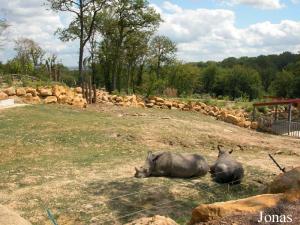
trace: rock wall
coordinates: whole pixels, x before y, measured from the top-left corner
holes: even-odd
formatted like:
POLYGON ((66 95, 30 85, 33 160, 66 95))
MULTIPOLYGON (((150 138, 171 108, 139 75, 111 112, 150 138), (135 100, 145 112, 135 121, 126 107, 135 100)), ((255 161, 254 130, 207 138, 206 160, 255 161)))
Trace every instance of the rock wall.
POLYGON ((175 109, 185 111, 196 111, 209 116, 215 117, 216 119, 242 127, 247 128, 257 129, 259 125, 255 122, 251 122, 248 114, 242 110, 232 110, 219 108, 215 106, 209 106, 204 103, 200 102, 189 102, 187 103, 175 100, 165 99, 158 97, 151 97, 146 99, 142 99, 134 95, 125 97, 114 95, 110 95, 107 91, 97 90, 97 103, 104 103, 109 105, 126 106, 131 106, 149 108, 171 109, 175 109))
POLYGON ((27 87, 22 87, 18 88, 10 87, 0 91, 0 100, 8 99, 9 98, 14 99, 17 103, 19 102, 31 104, 42 104, 40 103, 49 104, 66 104, 71 105, 82 108, 87 108, 87 101, 83 98, 82 94, 82 90, 80 87, 76 88, 71 88, 59 85, 54 85, 50 87, 41 87, 37 88, 27 87))

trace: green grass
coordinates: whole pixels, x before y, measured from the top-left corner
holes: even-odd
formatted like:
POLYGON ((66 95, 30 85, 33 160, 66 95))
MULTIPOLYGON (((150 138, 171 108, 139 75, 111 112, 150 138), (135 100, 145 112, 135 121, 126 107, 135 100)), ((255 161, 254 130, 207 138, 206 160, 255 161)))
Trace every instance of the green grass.
MULTIPOLYGON (((49 224, 44 207, 49 207, 57 219, 59 224, 89 224, 111 224, 124 223, 140 217, 158 214, 171 217, 180 224, 185 224, 189 219, 193 208, 201 203, 206 203, 240 198, 257 194, 263 186, 254 179, 268 172, 252 167, 247 168, 247 176, 242 184, 228 189, 228 185, 218 185, 212 182, 209 175, 199 179, 191 180, 160 178, 138 179, 133 178, 134 167, 142 164, 148 150, 168 150, 176 152, 199 152, 207 157, 211 163, 215 158, 210 155, 216 155, 210 149, 220 142, 229 146, 234 145, 236 140, 222 140, 207 134, 216 122, 213 118, 207 117, 195 112, 181 112, 177 110, 161 110, 153 109, 149 110, 130 108, 118 108, 104 109, 95 107, 87 110, 81 110, 63 106, 51 105, 40 105, 6 110, 0 113, 0 198, 0 204, 7 204, 22 212, 22 215, 34 224, 49 224), (136 193, 121 198, 111 199, 129 193, 136 193), (123 216, 140 210, 145 210, 127 217, 123 216)), ((242 157, 249 158, 243 153, 237 153, 242 157)))

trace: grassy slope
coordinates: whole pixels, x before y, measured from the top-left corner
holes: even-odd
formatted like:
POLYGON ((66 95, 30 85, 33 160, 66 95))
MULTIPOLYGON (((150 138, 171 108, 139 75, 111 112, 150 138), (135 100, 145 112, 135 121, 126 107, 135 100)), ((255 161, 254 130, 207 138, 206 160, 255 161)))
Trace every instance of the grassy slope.
MULTIPOLYGON (((270 171, 264 171, 259 167, 248 167, 245 181, 239 186, 229 188, 225 185, 217 185, 211 181, 209 176, 200 179, 192 180, 169 179, 163 178, 152 178, 140 180, 133 178, 134 168, 142 163, 148 150, 169 150, 179 152, 200 152, 208 158, 209 162, 213 162, 217 151, 211 151, 219 143, 233 146, 237 144, 238 140, 225 139, 210 132, 215 123, 225 130, 227 125, 196 113, 162 110, 124 109, 110 108, 112 109, 95 108, 87 110, 79 110, 61 106, 51 106, 39 105, 0 111, 0 204, 7 205, 20 211, 24 217, 28 219, 34 224, 51 224, 47 219, 44 207, 50 208, 58 220, 59 224, 112 224, 123 223, 142 216, 146 216, 154 214, 167 215, 182 224, 188 221, 192 208, 200 203, 226 200, 257 194, 262 185, 258 181, 260 176, 264 172, 264 182, 270 179, 270 171), (112 200, 108 199, 133 192, 139 193, 112 200), (121 219, 125 215, 140 210, 146 210, 121 219)), ((252 146, 247 153, 241 151, 236 153, 239 158, 246 161, 256 157, 252 154, 257 148, 252 146)))

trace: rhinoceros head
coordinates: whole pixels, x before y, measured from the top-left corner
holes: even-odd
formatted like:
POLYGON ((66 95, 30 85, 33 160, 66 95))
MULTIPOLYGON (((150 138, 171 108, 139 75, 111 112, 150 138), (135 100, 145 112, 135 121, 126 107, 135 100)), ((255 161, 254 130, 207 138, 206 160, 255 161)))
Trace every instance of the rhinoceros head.
POLYGON ((223 156, 227 154, 228 155, 232 153, 234 151, 232 150, 228 151, 222 147, 225 147, 221 145, 218 145, 217 147, 219 152, 218 157, 219 159, 222 155, 223 156))
POLYGON ((154 165, 154 160, 153 162, 154 157, 152 153, 153 152, 148 152, 148 155, 145 161, 145 163, 142 167, 138 168, 135 167, 135 170, 136 172, 134 176, 137 178, 143 178, 148 177, 150 176, 152 171, 153 171, 154 165))

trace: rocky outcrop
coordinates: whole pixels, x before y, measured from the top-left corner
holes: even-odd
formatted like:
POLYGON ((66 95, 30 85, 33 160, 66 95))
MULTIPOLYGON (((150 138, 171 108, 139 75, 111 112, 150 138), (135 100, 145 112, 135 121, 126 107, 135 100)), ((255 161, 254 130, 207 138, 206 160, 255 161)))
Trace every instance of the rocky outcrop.
POLYGON ((57 97, 55 96, 49 96, 47 97, 46 97, 44 101, 46 105, 47 104, 53 104, 57 103, 57 97))
POLYGON ((16 91, 14 87, 8 87, 10 88, 6 88, 3 92, 7 94, 9 96, 11 96, 16 95, 16 91))
POLYGON ((2 92, 0 92, 0 100, 4 100, 8 98, 8 95, 6 93, 2 92))
POLYGON ((2 205, 0 205, 0 225, 31 225, 31 223, 27 221, 18 214, 12 210, 2 205))
POLYGON ((0 92, 0 100, 10 98, 14 99, 16 103, 38 104, 42 103, 49 104, 65 104, 72 105, 78 107, 83 108, 87 107, 87 103, 80 92, 82 92, 81 88, 77 88, 73 89, 65 86, 59 85, 54 85, 50 87, 40 87, 36 89, 31 87, 19 88, 16 89, 13 87, 8 88, 0 92))
POLYGON ((41 97, 45 97, 52 96, 52 89, 50 88, 39 87, 37 90, 38 92, 41 97))
POLYGON ((16 91, 16 95, 19 96, 25 96, 26 95, 26 91, 25 88, 17 88, 16 91))
POLYGON ((169 218, 162 216, 156 215, 156 216, 145 218, 141 218, 134 221, 126 224, 127 225, 179 225, 176 222, 169 218))
POLYGON ((275 178, 267 187, 264 191, 266 193, 283 193, 291 191, 299 191, 300 193, 300 167, 297 167, 290 170, 275 177, 275 178))
POLYGON ((290 202, 300 201, 300 192, 294 192, 287 194, 269 194, 259 195, 243 199, 225 202, 216 203, 210 204, 202 204, 193 210, 192 215, 190 222, 191 225, 202 222, 206 222, 219 219, 225 217, 229 216, 238 215, 256 214, 266 209, 276 207, 280 203, 285 201, 290 202))

